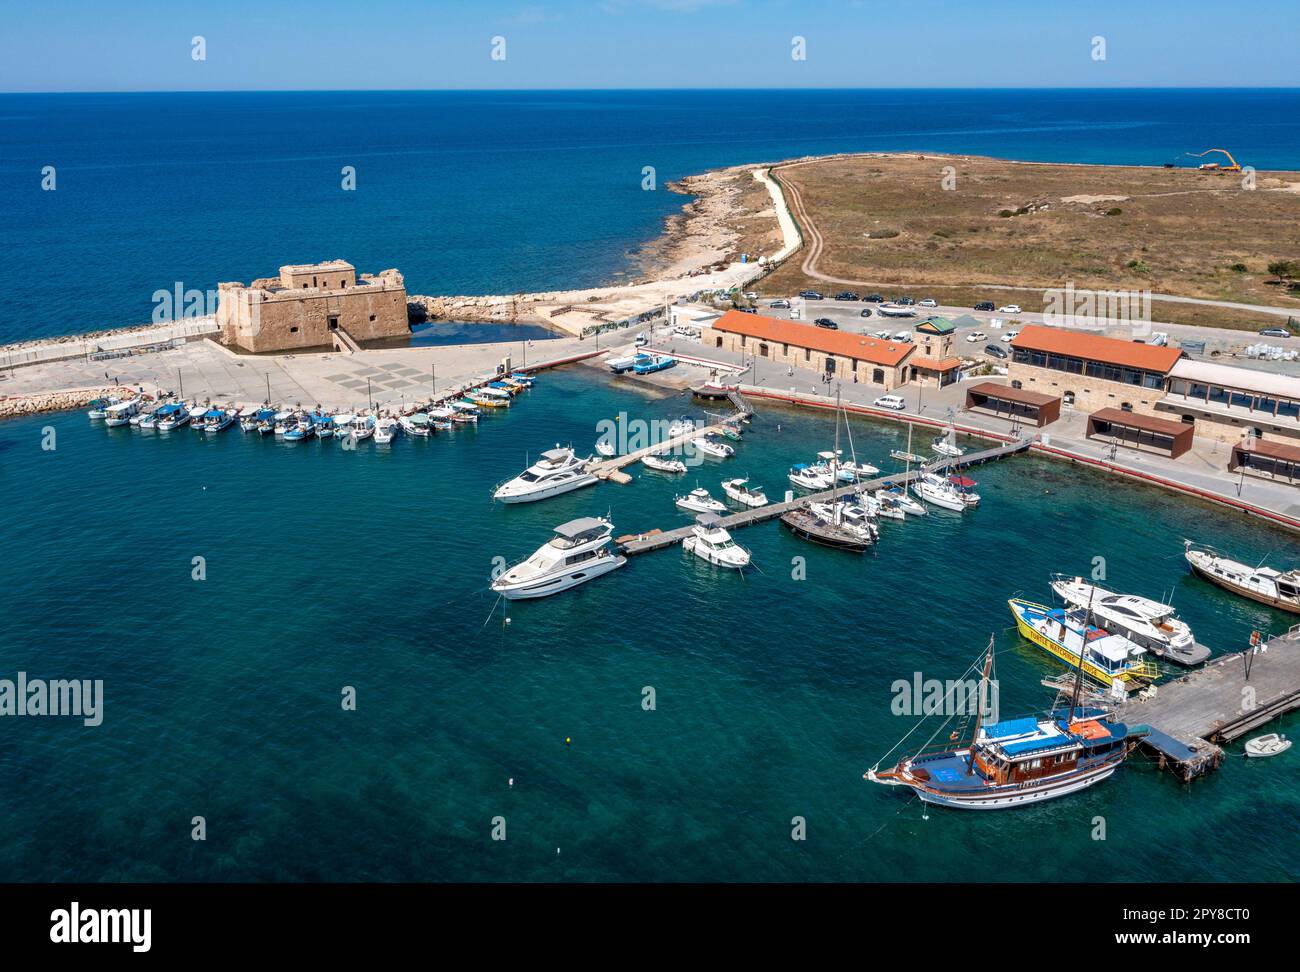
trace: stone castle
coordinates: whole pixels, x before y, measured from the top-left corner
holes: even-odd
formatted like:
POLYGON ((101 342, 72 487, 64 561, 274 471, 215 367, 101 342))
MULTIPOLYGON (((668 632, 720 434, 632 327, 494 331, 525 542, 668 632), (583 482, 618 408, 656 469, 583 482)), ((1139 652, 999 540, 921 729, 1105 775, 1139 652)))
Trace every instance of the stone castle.
POLYGON ((409 335, 406 289, 402 275, 395 268, 357 277, 354 266, 340 259, 314 264, 281 266, 279 278, 258 278, 247 286, 238 282, 220 282, 217 316, 222 343, 255 353, 353 345, 361 341, 409 335))

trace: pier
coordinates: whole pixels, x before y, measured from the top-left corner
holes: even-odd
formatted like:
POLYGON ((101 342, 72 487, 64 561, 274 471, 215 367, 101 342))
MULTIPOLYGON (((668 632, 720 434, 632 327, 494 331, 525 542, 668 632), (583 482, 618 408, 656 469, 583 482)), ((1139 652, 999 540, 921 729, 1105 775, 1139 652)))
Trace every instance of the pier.
POLYGON ((1263 641, 1258 652, 1251 649, 1222 656, 1170 682, 1157 684, 1155 696, 1145 700, 1135 694, 1117 705, 1116 717, 1133 726, 1146 724, 1152 731, 1138 744, 1143 751, 1157 759, 1161 767, 1171 769, 1186 783, 1219 767, 1225 755, 1221 744, 1232 742, 1273 719, 1300 708, 1300 623, 1281 635, 1263 641))
MULTIPOLYGON (((774 503, 719 517, 719 524, 729 530, 777 518, 785 512, 811 504, 829 501, 833 495, 867 491, 890 485, 906 485, 927 473, 961 469, 999 459, 1029 449, 1032 439, 1025 437, 965 456, 941 459, 907 472, 884 475, 829 490, 802 496, 786 502, 774 503)), ((673 546, 690 536, 694 527, 692 524, 668 530, 652 530, 644 533, 628 535, 617 539, 621 551, 628 556, 673 546)))

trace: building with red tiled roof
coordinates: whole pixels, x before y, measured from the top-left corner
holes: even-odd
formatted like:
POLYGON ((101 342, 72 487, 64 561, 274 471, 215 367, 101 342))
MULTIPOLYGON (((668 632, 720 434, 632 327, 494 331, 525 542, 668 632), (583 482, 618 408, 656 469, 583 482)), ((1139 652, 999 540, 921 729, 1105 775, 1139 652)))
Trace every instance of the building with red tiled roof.
POLYGON ((886 340, 851 332, 820 328, 812 324, 784 320, 731 310, 702 330, 702 343, 707 348, 719 348, 752 356, 760 361, 767 359, 779 364, 813 370, 846 381, 857 381, 892 389, 907 382, 911 376, 908 362, 916 348, 910 343, 886 340))
POLYGON ((1061 397, 1065 405, 1091 412, 1104 408, 1113 408, 1150 415, 1156 415, 1156 405, 1163 397, 1170 372, 1183 354, 1182 350, 1041 325, 1028 325, 1012 340, 1008 374, 1011 385, 1061 397))

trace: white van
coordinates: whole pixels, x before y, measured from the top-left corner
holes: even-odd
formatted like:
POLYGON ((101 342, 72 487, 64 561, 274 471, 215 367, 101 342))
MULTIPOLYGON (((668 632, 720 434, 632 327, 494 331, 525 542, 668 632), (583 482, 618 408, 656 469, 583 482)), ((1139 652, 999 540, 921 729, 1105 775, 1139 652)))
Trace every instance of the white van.
POLYGON ((900 411, 905 410, 906 406, 905 400, 901 396, 890 394, 878 397, 873 401, 873 405, 877 407, 900 411))

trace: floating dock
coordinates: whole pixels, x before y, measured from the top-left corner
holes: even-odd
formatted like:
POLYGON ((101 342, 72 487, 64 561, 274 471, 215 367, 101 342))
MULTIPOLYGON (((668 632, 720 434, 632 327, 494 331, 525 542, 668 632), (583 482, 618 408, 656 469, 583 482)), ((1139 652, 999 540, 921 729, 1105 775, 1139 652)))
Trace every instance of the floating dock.
MULTIPOLYGON (((967 455, 939 460, 909 472, 885 475, 817 493, 802 496, 787 502, 774 503, 719 517, 719 524, 729 530, 776 518, 788 511, 814 503, 829 501, 835 493, 870 491, 888 485, 905 485, 926 473, 960 469, 1005 457, 1028 449, 1032 440, 1027 437, 1015 441, 967 455)), ((620 549, 627 556, 661 549, 677 544, 691 535, 694 523, 674 529, 650 531, 618 538, 620 549)))
POLYGON ((1145 700, 1135 695, 1116 706, 1116 717, 1131 725, 1145 724, 1153 730, 1138 745, 1186 782, 1218 768, 1225 756, 1221 744, 1230 743, 1279 716, 1300 709, 1300 623, 1281 635, 1261 642, 1261 648, 1224 655, 1172 681, 1156 685, 1156 696, 1145 700))

